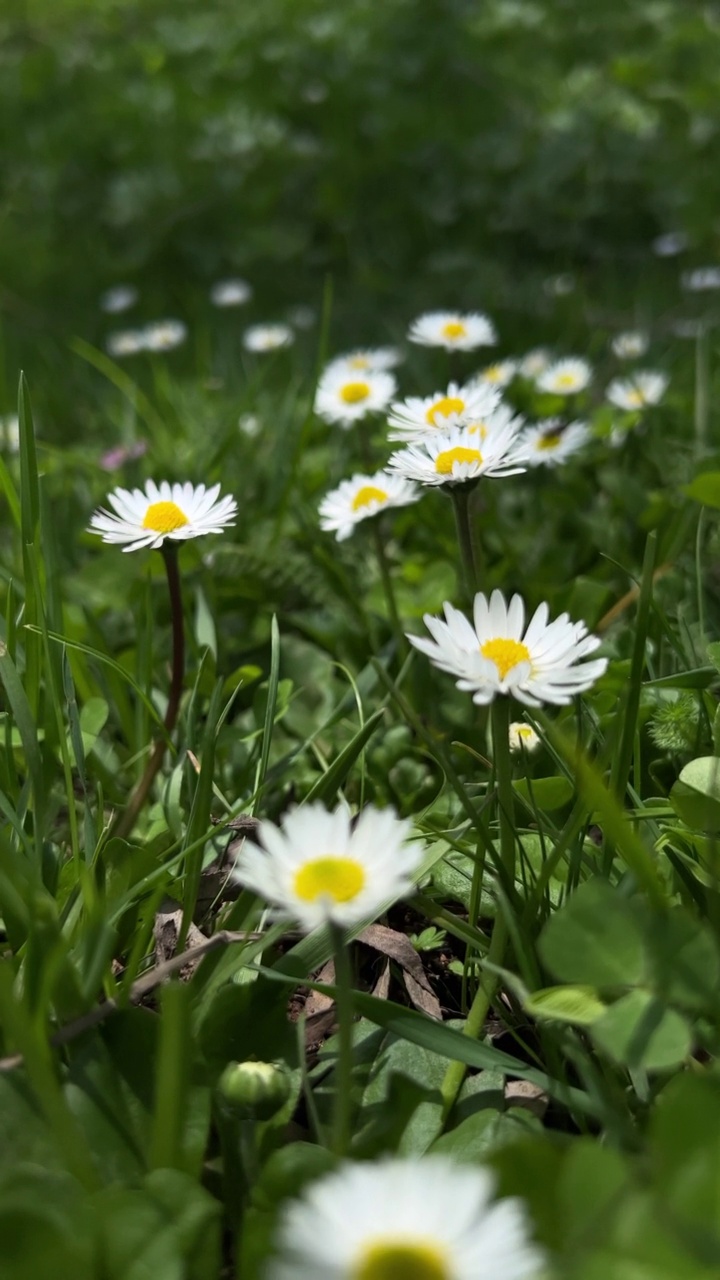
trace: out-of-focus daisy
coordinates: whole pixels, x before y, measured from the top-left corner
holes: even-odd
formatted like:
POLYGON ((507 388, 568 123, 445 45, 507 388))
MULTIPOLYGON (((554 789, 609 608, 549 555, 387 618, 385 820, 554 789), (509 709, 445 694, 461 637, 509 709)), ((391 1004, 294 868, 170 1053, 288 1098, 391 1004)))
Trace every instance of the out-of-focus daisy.
POLYGON ((428 397, 410 397, 391 405, 388 420, 390 428, 389 438, 393 440, 416 441, 435 435, 438 430, 445 430, 468 419, 479 420, 493 412, 500 403, 500 394, 496 389, 477 384, 471 384, 464 386, 451 382, 445 391, 440 391, 428 397))
POLYGON ((611 349, 616 356, 621 359, 634 359, 642 357, 647 351, 649 346, 649 339, 646 333, 638 331, 628 331, 616 335, 611 341, 611 349))
POLYGON ((19 419, 16 414, 11 414, 0 416, 0 450, 10 453, 18 453, 20 446, 19 419))
POLYGON ((260 432, 262 428, 261 420, 257 415, 250 413, 246 413, 241 415, 238 421, 238 427, 241 433, 250 438, 256 437, 260 432))
POLYGON ((674 335, 683 339, 697 339, 703 332, 705 327, 703 321, 692 318, 681 318, 672 323, 671 330, 674 335))
POLYGON ((682 283, 685 289, 692 291, 708 291, 720 289, 720 266, 706 266, 685 272, 682 277, 682 283))
POLYGON ((550 365, 537 379, 537 387, 542 391, 559 395, 571 395, 580 392, 586 388, 592 376, 592 368, 586 360, 576 357, 568 357, 557 361, 550 365))
POLYGON ((126 285, 118 285, 107 290, 100 296, 100 306, 103 311, 110 314, 119 314, 132 307, 138 299, 138 291, 134 286, 126 285))
POLYGON ((541 739, 532 726, 523 721, 514 721, 509 724, 509 742, 510 750, 515 753, 527 752, 531 753, 537 750, 541 743, 541 739))
POLYGON ((117 488, 107 496, 112 512, 100 508, 91 518, 89 531, 100 535, 105 542, 123 545, 123 551, 133 551, 145 547, 160 548, 165 540, 182 541, 212 533, 219 533, 234 523, 237 507, 235 498, 227 496, 218 500, 221 485, 217 484, 208 489, 205 485, 173 484, 163 481, 159 486, 149 479, 144 490, 117 488))
POLYGON ((487 366, 473 377, 471 382, 497 388, 504 388, 509 385, 518 371, 518 361, 511 359, 506 359, 487 366))
POLYGON ((529 352, 518 361, 518 372, 523 378, 534 381, 548 368, 552 361, 551 353, 545 348, 537 348, 529 352))
POLYGON ((402 353, 392 346, 372 349, 359 349, 333 358, 326 367, 325 373, 333 372, 339 375, 351 377, 368 372, 386 371, 395 367, 402 361, 402 353))
POLYGON ((488 317, 480 313, 432 312, 422 315, 412 322, 408 334, 409 341, 423 345, 444 347, 449 350, 458 350, 469 351, 481 346, 494 345, 497 340, 495 328, 488 317))
POLYGON ((252 296, 252 288, 247 282, 241 279, 229 279, 215 283, 212 287, 210 293, 211 302, 216 306, 222 308, 228 308, 242 305, 249 301, 252 296))
POLYGON ((676 256, 684 251, 688 246, 689 240, 687 234, 682 231, 673 231, 659 235, 653 240, 652 245, 653 252, 660 257, 669 257, 676 256))
POLYGON ((290 326, 280 323, 270 323, 251 326, 244 332, 242 340, 244 346, 247 350, 258 353, 265 353, 274 351, 290 345, 294 342, 294 334, 290 326))
POLYGON ((526 628, 524 603, 519 595, 513 596, 508 606, 502 593, 496 589, 489 600, 480 592, 474 599, 474 626, 448 602, 444 603, 445 621, 425 614, 424 621, 434 640, 409 635, 410 642, 440 669, 456 677, 457 688, 472 693, 474 703, 487 705, 499 694, 510 694, 527 706, 538 707, 545 703, 567 705, 573 696, 588 689, 605 671, 608 661, 603 658, 587 662, 581 661, 601 644, 600 639, 588 634, 584 623, 572 623, 566 613, 548 624, 549 610, 547 603, 540 604, 526 628))
POLYGON ((379 412, 386 408, 396 390, 396 382, 391 374, 382 370, 364 370, 345 372, 341 369, 328 368, 322 375, 317 386, 314 405, 315 412, 327 421, 348 428, 355 422, 372 412, 379 412))
POLYGON ((125 330, 112 332, 107 336, 105 344, 107 352, 114 357, 121 357, 136 354, 146 349, 145 336, 144 330, 137 329, 133 330, 125 330))
POLYGON ((146 453, 148 447, 147 442, 140 440, 126 446, 118 446, 105 452, 100 459, 100 465, 103 470, 110 472, 116 471, 127 462, 138 459, 146 453))
POLYGON ((615 406, 626 411, 635 411, 660 402, 667 388, 669 380, 663 373, 647 371, 638 371, 629 379, 614 379, 606 388, 606 397, 615 406))
POLYGON ((547 419, 538 425, 527 429, 522 435, 521 440, 526 453, 527 463, 531 466, 556 466, 561 464, 585 445, 590 437, 590 431, 585 423, 575 422, 565 425, 558 419, 547 419))
POLYGON ((547 278, 544 282, 544 291, 550 296, 554 296, 559 297, 566 296, 573 292, 576 286, 576 281, 574 276, 568 272, 554 275, 547 278))
POLYGON ((486 433, 483 440, 477 428, 457 426, 411 445, 391 455, 388 467, 407 479, 431 486, 462 483, 485 476, 499 477, 517 474, 525 470, 525 451, 519 446, 517 426, 511 421, 486 433))
POLYGON ((171 319, 152 323, 146 327, 143 333, 144 348, 152 352, 164 352, 172 350, 183 344, 187 337, 187 327, 182 321, 171 319))
POLYGON ((518 1198, 494 1199, 495 1181, 488 1169, 456 1163, 443 1156, 430 1156, 421 1159, 388 1157, 378 1162, 346 1163, 312 1183, 299 1199, 284 1207, 279 1220, 276 1253, 269 1267, 267 1280, 511 1280, 537 1280, 545 1263, 542 1252, 533 1244, 524 1206, 518 1198))
POLYGON ((416 486, 398 475, 383 471, 370 475, 357 474, 326 495, 319 507, 320 525, 324 531, 336 533, 337 541, 345 540, 352 532, 356 524, 386 508, 409 505, 419 499, 420 493, 416 486))
POLYGON ((305 304, 297 304, 288 310, 287 315, 288 321, 292 327, 302 330, 306 330, 312 327, 317 318, 317 314, 314 308, 305 304))
POLYGON ((330 813, 320 804, 309 804, 289 810, 278 827, 267 821, 260 822, 258 833, 260 845, 245 840, 232 875, 275 906, 280 917, 296 921, 306 933, 327 921, 347 928, 377 914, 384 906, 409 892, 424 855, 422 844, 408 841, 412 823, 398 818, 392 809, 365 808, 354 823, 344 806, 330 813))

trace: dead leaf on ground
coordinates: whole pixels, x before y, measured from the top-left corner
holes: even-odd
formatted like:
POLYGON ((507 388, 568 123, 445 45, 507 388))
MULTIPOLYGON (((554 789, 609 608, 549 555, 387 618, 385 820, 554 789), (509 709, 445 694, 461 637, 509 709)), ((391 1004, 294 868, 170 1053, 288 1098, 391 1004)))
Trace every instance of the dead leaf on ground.
POLYGON ((421 958, 406 935, 383 925, 374 924, 362 931, 358 936, 357 940, 395 961, 401 966, 405 987, 412 1003, 420 1011, 437 1020, 442 1020, 442 1011, 439 1001, 430 984, 422 964, 421 958))
POLYGON ((514 1107, 522 1107, 542 1119, 547 1109, 549 1100, 547 1093, 540 1087, 528 1081, 518 1080, 511 1080, 506 1083, 504 1093, 505 1100, 508 1105, 514 1107))
MULTIPOLYGON (((154 926, 155 950, 155 960, 157 965, 163 964, 175 955, 182 923, 183 911, 181 904, 166 896, 156 914, 154 926)), ((193 948, 206 941, 206 936, 191 922, 185 945, 186 949, 193 948)), ((180 972, 181 979, 188 981, 200 961, 200 956, 197 961, 188 963, 180 972)))

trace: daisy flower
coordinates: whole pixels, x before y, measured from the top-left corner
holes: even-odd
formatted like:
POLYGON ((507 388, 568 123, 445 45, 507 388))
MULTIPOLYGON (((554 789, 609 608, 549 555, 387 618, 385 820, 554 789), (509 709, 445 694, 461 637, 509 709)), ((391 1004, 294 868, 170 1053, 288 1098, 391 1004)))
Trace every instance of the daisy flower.
POLYGON ((219 533, 233 523, 238 508, 235 499, 227 496, 217 501, 220 490, 219 483, 208 489, 205 485, 171 484, 164 480, 159 486, 149 479, 143 491, 137 488, 131 491, 118 487, 107 496, 112 512, 101 508, 93 514, 88 531, 99 534, 107 543, 123 544, 123 550, 128 552, 146 547, 160 548, 166 538, 172 541, 181 541, 212 533, 219 533))
POLYGON ((444 605, 445 621, 427 614, 423 619, 434 640, 409 635, 408 640, 440 669, 454 676, 458 689, 473 693, 473 702, 486 706, 500 694, 510 694, 527 706, 536 707, 546 704, 568 705, 575 694, 585 691, 605 672, 607 660, 602 658, 587 662, 580 661, 600 646, 600 639, 588 634, 584 623, 572 623, 566 613, 548 624, 549 609, 546 603, 540 604, 526 628, 524 603, 519 595, 514 595, 508 606, 501 591, 495 590, 489 600, 480 592, 474 599, 474 625, 447 601, 444 605))
POLYGON ((319 510, 321 528, 328 532, 336 532, 337 542, 349 537, 356 524, 386 508, 405 506, 419 500, 420 494, 415 485, 399 476, 385 471, 380 471, 372 475, 357 474, 342 483, 322 500, 319 510))
POLYGON ((520 438, 526 453, 526 460, 530 466, 557 466, 583 447, 591 436, 588 426, 581 422, 573 422, 565 426, 560 419, 554 418, 545 420, 541 424, 527 429, 520 438))
POLYGON ((500 393, 493 388, 470 384, 463 387, 451 381, 446 391, 440 391, 428 397, 410 397, 391 405, 388 420, 390 428, 389 439, 413 442, 434 436, 438 430, 445 430, 468 419, 478 420, 490 414, 500 404, 500 393))
POLYGON ((19 419, 16 414, 11 414, 0 416, 0 449, 10 453, 18 453, 20 446, 19 419))
POLYGON ((473 377, 471 382, 496 388, 504 388, 509 385, 518 371, 518 361, 511 359, 506 359, 487 366, 473 377))
POLYGON ((532 726, 522 721, 510 722, 508 735, 510 751, 514 753, 526 752, 531 753, 535 752, 541 744, 540 738, 532 726))
POLYGON ((393 346, 373 349, 359 349, 333 358, 326 367, 325 373, 333 372, 343 376, 352 377, 367 372, 386 371, 395 367, 402 361, 402 354, 393 346))
POLYGON ((546 349, 538 348, 529 352, 518 361, 518 372, 524 378, 534 381, 548 368, 552 361, 551 353, 546 349))
POLYGON ((590 381, 592 374, 592 369, 589 363, 583 359, 575 357, 569 357, 557 361, 550 365, 537 379, 537 386, 539 390, 550 393, 562 395, 569 395, 577 393, 585 389, 590 381))
POLYGON ((108 354, 114 357, 122 357, 135 354, 146 349, 145 334, 144 330, 134 329, 136 330, 120 330, 110 333, 107 337, 105 344, 108 354))
POLYGON ((673 231, 659 235, 652 242, 652 248, 657 257, 669 257, 676 256, 681 253, 688 247, 689 239, 686 233, 682 231, 673 231))
POLYGON ((720 266, 705 266, 684 273, 682 277, 682 284, 685 289, 695 292, 720 289, 720 266))
POLYGON ((280 323, 270 323, 268 324, 254 325, 245 330, 242 340, 244 346, 247 350, 258 353, 270 352, 291 345, 294 341, 294 334, 290 326, 280 323))
POLYGON ((630 379, 614 379, 606 389, 606 398, 618 408, 627 411, 635 411, 660 402, 667 388, 669 380, 663 373, 647 371, 638 371, 630 379))
POLYGON ((163 352, 173 350, 183 343, 187 337, 187 327, 182 321, 170 319, 152 323, 146 327, 143 333, 143 341, 145 349, 154 352, 163 352))
POLYGON ((311 328, 317 319, 317 314, 314 308, 304 304, 297 304, 288 309, 287 316, 288 321, 293 328, 304 330, 311 328))
POLYGON ((259 845, 245 840, 234 868, 233 877, 276 906, 278 916, 295 921, 306 933, 327 922, 348 928, 378 914, 385 905, 410 892, 425 852, 420 842, 408 843, 412 823, 398 818, 392 809, 378 810, 368 805, 354 822, 344 805, 329 813, 321 804, 309 804, 289 810, 279 827, 265 820, 258 825, 259 845))
POLYGON ((138 299, 138 291, 134 286, 126 285, 118 285, 107 290, 100 296, 100 306, 103 311, 110 314, 119 314, 132 307, 138 299))
POLYGON ((239 306, 249 301, 252 296, 252 288, 247 282, 241 279, 230 279, 216 282, 212 287, 210 293, 211 302, 217 307, 224 308, 239 306))
POLYGON ((382 370, 365 370, 345 372, 331 367, 325 370, 318 383, 314 404, 315 413, 326 421, 338 424, 346 429, 369 413, 385 410, 396 389, 396 383, 392 374, 382 370))
POLYGON ((536 1280, 545 1262, 542 1251, 533 1244, 523 1203, 517 1197, 493 1200, 495 1177, 485 1168, 455 1163, 446 1157, 432 1155, 422 1158, 387 1157, 380 1161, 354 1164, 347 1162, 313 1182, 301 1196, 282 1209, 278 1225, 277 1250, 267 1272, 268 1280, 420 1280, 536 1280))
POLYGON ((525 470, 525 452, 518 445, 518 434, 515 418, 481 436, 486 427, 479 428, 478 424, 466 426, 454 425, 449 431, 439 432, 436 436, 419 441, 391 455, 388 467, 407 479, 433 486, 462 483, 482 476, 497 477, 517 474, 525 470))
POLYGON ((458 350, 469 351, 481 346, 494 345, 497 340, 495 328, 488 317, 480 313, 430 312, 422 315, 412 322, 407 336, 411 342, 429 346, 441 346, 448 350, 458 350))
POLYGON ((630 331, 617 334, 611 341, 611 349, 616 356, 621 359, 633 359, 642 357, 647 351, 649 346, 649 339, 646 333, 638 331, 630 331))
POLYGON ((576 278, 570 273, 562 273, 546 278, 543 285, 544 291, 550 296, 562 297, 568 295, 573 292, 576 286, 576 278))

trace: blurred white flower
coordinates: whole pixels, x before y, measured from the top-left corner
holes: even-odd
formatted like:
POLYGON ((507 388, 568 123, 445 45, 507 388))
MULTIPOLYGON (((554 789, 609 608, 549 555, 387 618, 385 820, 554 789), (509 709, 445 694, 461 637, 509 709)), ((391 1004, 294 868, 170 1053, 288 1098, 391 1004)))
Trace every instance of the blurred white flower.
POLYGON ((366 372, 388 371, 401 362, 403 356, 395 346, 371 349, 360 349, 334 357, 328 363, 325 369, 324 374, 333 373, 348 377, 366 372))
POLYGON ((564 426, 561 419, 546 419, 539 425, 528 428, 521 436, 521 442, 526 454, 526 461, 531 466, 559 466, 586 444, 590 437, 589 427, 583 422, 573 422, 564 426))
POLYGON ((409 341, 423 345, 443 347, 448 350, 458 350, 469 351, 481 346, 494 345, 497 340, 494 326, 488 317, 480 313, 432 312, 422 315, 412 322, 408 334, 409 341))
POLYGON ((11 414, 0 416, 0 450, 10 453, 18 453, 20 446, 19 419, 16 414, 11 414))
POLYGON ((114 357, 122 357, 135 354, 146 349, 145 332, 140 329, 111 332, 107 337, 105 344, 107 352, 114 357))
POLYGON ((720 289, 720 266, 706 266, 685 272, 681 277, 684 289, 694 292, 701 291, 708 291, 720 289))
POLYGON ((103 311, 110 314, 122 313, 132 307, 138 299, 138 291, 134 286, 126 285, 118 285, 107 290, 100 296, 100 306, 103 311))
POLYGON ((249 301, 252 296, 252 288, 247 282, 241 279, 228 279, 216 283, 211 287, 210 296, 213 305, 222 308, 239 306, 249 301))
POLYGON ((574 276, 570 273, 565 272, 548 277, 544 282, 544 290, 550 296, 566 296, 573 292, 576 286, 576 281, 574 276))
POLYGON ((703 332, 705 327, 702 321, 697 319, 682 318, 675 321, 671 326, 671 330, 674 335, 683 339, 697 339, 703 332))
POLYGON ((238 427, 242 434, 250 438, 256 437, 260 432, 262 428, 262 424, 260 419, 257 415, 250 413, 246 413, 241 415, 238 421, 238 427))
POLYGON ((527 752, 531 753, 537 750, 541 743, 541 739, 532 726, 524 722, 513 721, 509 726, 509 742, 510 750, 515 753, 527 752))
POLYGON ((346 429, 369 413, 382 411, 386 408, 396 390, 396 382, 391 374, 382 370, 366 370, 347 372, 331 367, 322 374, 317 386, 314 404, 315 413, 327 421, 339 425, 346 429))
POLYGON ((615 406, 626 411, 634 411, 660 402, 667 388, 669 380, 663 373, 649 371, 638 371, 629 379, 614 379, 606 388, 606 397, 615 406))
POLYGON ((302 330, 306 330, 312 327, 317 318, 317 313, 313 307, 303 304, 298 304, 288 309, 287 316, 288 322, 295 328, 302 330))
POLYGON ((552 361, 551 353, 547 349, 537 348, 529 352, 519 360, 518 371, 523 378, 534 381, 548 368, 552 361))
POLYGON ((235 499, 227 496, 218 501, 219 483, 209 489, 205 485, 171 484, 164 480, 159 486, 149 479, 144 490, 117 488, 107 496, 113 513, 101 508, 92 515, 89 531, 100 535, 104 542, 122 545, 123 552, 128 552, 147 547, 160 549, 165 539, 180 541, 219 532, 233 523, 238 508, 235 499))
POLYGON ((538 390, 559 395, 570 395, 575 394, 585 389, 589 383, 592 376, 592 367, 585 359, 574 357, 568 357, 557 361, 548 367, 537 379, 538 390))
POLYGON ((498 388, 504 388, 509 385, 518 371, 518 361, 511 359, 506 359, 487 366, 471 378, 471 384, 480 384, 498 388))
POLYGON ((413 636, 407 638, 440 669, 454 676, 459 689, 473 694, 473 702, 487 706, 498 694, 511 695, 527 706, 536 707, 546 704, 567 705, 575 695, 588 689, 606 670, 607 660, 603 658, 588 662, 580 661, 600 646, 600 639, 588 634, 585 623, 572 623, 566 613, 548 624, 549 608, 545 602, 537 608, 529 624, 525 627, 525 605, 520 595, 514 595, 508 605, 501 591, 494 590, 489 600, 480 592, 474 597, 474 625, 447 601, 444 605, 445 620, 425 614, 423 619, 434 640, 413 636))
POLYGON ((264 353, 271 352, 290 345, 294 342, 294 334, 292 329, 287 325, 280 323, 271 323, 251 326, 244 332, 242 340, 244 346, 247 350, 258 353, 264 353))
POLYGON ((688 246, 689 241, 686 233, 682 231, 674 231, 662 234, 654 239, 652 243, 653 252, 660 257, 669 257, 676 256, 684 251, 688 246))
POLYGON ((616 356, 621 359, 634 359, 642 357, 647 351, 649 346, 649 338, 646 333, 639 331, 628 331, 617 334, 611 341, 611 349, 616 356))
POLYGON ((497 408, 500 402, 500 393, 494 389, 478 384, 469 384, 464 386, 451 382, 445 391, 440 391, 428 397, 408 397, 391 405, 388 418, 390 439, 411 442, 435 435, 438 430, 447 430, 451 425, 462 424, 469 420, 480 420, 497 408))
POLYGON ((457 1163, 442 1155, 421 1157, 388 1157, 376 1162, 344 1163, 307 1186, 300 1197, 280 1210, 276 1253, 270 1263, 266 1280, 538 1280, 544 1268, 544 1254, 533 1244, 524 1205, 517 1197, 494 1200, 495 1180, 487 1168, 457 1163))
POLYGON ((406 506, 420 499, 420 492, 415 485, 398 475, 383 470, 371 475, 356 474, 350 479, 344 481, 324 497, 319 507, 320 527, 327 532, 335 532, 337 541, 342 541, 349 537, 356 524, 386 508, 406 506))
POLYGON ((170 319, 152 323, 146 326, 143 332, 143 341, 145 349, 154 352, 163 352, 173 350, 184 343, 188 334, 187 326, 180 320, 170 319))
POLYGON ((525 470, 525 452, 518 444, 518 428, 512 419, 487 432, 483 438, 477 427, 454 426, 448 431, 439 432, 391 455, 388 468, 411 480, 430 486, 461 483, 484 476, 499 477, 517 474, 525 470))

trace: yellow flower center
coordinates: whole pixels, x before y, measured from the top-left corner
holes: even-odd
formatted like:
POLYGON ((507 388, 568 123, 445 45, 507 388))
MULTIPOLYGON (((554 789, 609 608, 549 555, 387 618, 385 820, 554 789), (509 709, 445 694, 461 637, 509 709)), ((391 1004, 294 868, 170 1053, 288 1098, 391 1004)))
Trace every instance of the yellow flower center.
POLYGON ((480 421, 475 423, 469 424, 466 428, 469 434, 478 434, 481 441, 484 441, 487 436, 488 431, 487 424, 484 422, 480 421))
POLYGON ((298 898, 305 902, 316 902, 320 899, 331 899, 333 903, 342 903, 352 901, 360 892, 364 886, 366 877, 364 867, 354 859, 327 855, 307 861, 297 872, 294 881, 294 889, 298 898))
POLYGON ((557 432, 546 434, 540 437, 537 442, 537 448, 540 450, 550 450, 554 449, 560 444, 561 438, 561 434, 557 432))
POLYGON ((162 534, 168 534, 188 524, 188 518, 180 508, 173 501, 160 501, 149 505, 143 521, 142 528, 162 534))
POLYGON ((363 370, 368 368, 370 363, 368 358, 363 356, 354 356, 349 361, 349 365, 352 369, 363 370))
POLYGON ((523 739, 530 739, 533 735, 534 732, 530 726, 520 726, 515 731, 518 738, 523 739))
POLYGON ((352 1272, 352 1280, 451 1280, 451 1273, 445 1253, 434 1244, 422 1244, 390 1240, 378 1241, 366 1248, 352 1272))
POLYGON ((532 661, 530 652, 526 645, 513 639, 497 638, 485 642, 480 648, 481 655, 494 663, 502 680, 519 663, 532 661))
POLYGON ((441 332, 443 337, 451 340, 460 338, 465 336, 467 332, 466 325, 462 322, 458 320, 448 322, 444 325, 441 332))
POLYGON ((429 424, 434 426, 436 417, 447 417, 453 414, 458 414, 462 413, 465 407, 465 403, 460 397, 442 397, 433 403, 426 412, 426 420, 429 424))
POLYGON ((644 396, 641 390, 637 388, 633 388, 627 392, 627 399, 629 404, 634 407, 642 407, 645 402, 644 396))
POLYGON ((344 385, 341 390, 340 396, 343 401, 348 404, 352 404, 359 403, 368 398, 370 394, 370 386, 365 382, 351 382, 344 385))
POLYGON ((477 462, 482 465, 483 457, 479 450, 462 446, 456 446, 448 450, 440 451, 435 460, 435 469, 437 474, 444 475, 452 475, 454 464, 477 462))
POLYGON ((366 485, 359 489, 352 502, 352 510, 357 511, 375 501, 381 503, 387 501, 388 497, 388 493, 380 488, 370 485, 366 485))
POLYGON ((495 364, 486 368, 482 373, 482 377, 485 382, 492 384, 503 380, 505 373, 505 367, 501 364, 495 364))
POLYGON ((578 378, 576 374, 566 372, 557 376, 556 381, 556 385, 558 388, 569 389, 575 388, 578 382, 578 378))

